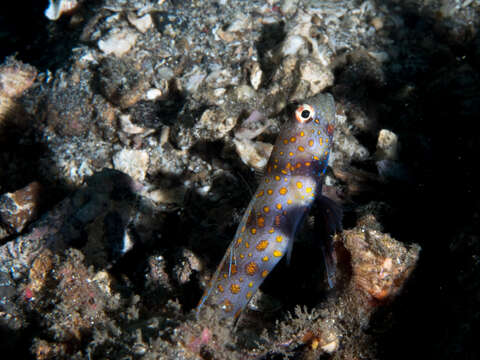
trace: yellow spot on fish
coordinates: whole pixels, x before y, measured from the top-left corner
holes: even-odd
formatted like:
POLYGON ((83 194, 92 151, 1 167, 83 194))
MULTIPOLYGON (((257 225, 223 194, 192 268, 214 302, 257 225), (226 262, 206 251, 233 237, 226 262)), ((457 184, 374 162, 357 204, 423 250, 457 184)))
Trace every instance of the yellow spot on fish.
POLYGON ((264 191, 262 190, 260 191, 259 192, 256 197, 258 198, 263 196, 264 195, 264 191))
POLYGON ((261 276, 265 278, 268 274, 268 272, 269 271, 265 270, 260 274, 263 275, 261 276))
POLYGON ((310 193, 312 190, 312 188, 310 187, 308 187, 305 189, 306 193, 310 193))
POLYGON ((293 156, 295 154, 293 152, 289 152, 289 156, 293 156))
POLYGON ((308 144, 311 148, 314 144, 314 141, 313 140, 309 140, 308 144))
MULTIPOLYGON (((319 144, 322 145, 323 145, 323 139, 321 136, 319 139, 319 144)), ((320 135, 321 133, 319 130, 318 134, 320 135)))
POLYGON ((297 188, 301 189, 303 187, 303 183, 299 181, 296 183, 297 188))
POLYGON ((284 139, 283 142, 284 144, 288 144, 289 143, 288 139, 284 139))
POLYGON ((310 162, 305 162, 305 166, 309 167, 311 164, 310 162))
POLYGON ((249 281, 248 287, 252 288, 254 284, 252 281, 250 283, 249 281))
POLYGON ((252 228, 251 231, 252 234, 255 235, 257 231, 256 228, 252 228))
POLYGON ((252 296, 252 292, 250 291, 248 291, 246 295, 246 299, 250 299, 252 296))
POLYGON ((266 179, 265 177, 265 183, 269 183, 270 181, 271 180, 267 177, 266 179))
POLYGON ((289 174, 288 173, 286 170, 282 169, 281 172, 285 175, 289 174))
POLYGON ((317 120, 316 118, 315 123, 317 123, 318 125, 319 121, 318 118, 317 120))
MULTIPOLYGON (((258 266, 255 262, 251 262, 247 264, 245 268, 245 271, 248 275, 253 276, 258 270, 258 266)), ((251 288, 250 284, 249 285, 251 288)))
POLYGON ((305 150, 303 146, 299 146, 298 149, 298 151, 303 152, 305 150))
POLYGON ((304 136, 304 132, 302 130, 300 133, 301 138, 302 137, 304 136))
POLYGON ((284 155, 284 152, 282 151, 278 154, 282 156, 284 155))
POLYGON ((241 288, 239 284, 232 284, 230 288, 231 293, 234 294, 238 294, 240 292, 241 288))
POLYGON ((245 257, 244 254, 240 254, 239 257, 242 259, 245 257))
POLYGON ((290 141, 292 142, 292 143, 296 141, 296 138, 295 137, 291 137, 290 141))
POLYGON ((274 228, 272 228, 267 232, 272 233, 274 233, 275 232, 274 228))
POLYGON ((297 163, 296 166, 296 168, 300 168, 301 167, 301 163, 297 163))
POLYGON ((272 195, 273 194, 273 190, 272 189, 268 189, 267 192, 268 195, 272 195))
POLYGON ((288 191, 287 188, 283 187, 281 188, 280 188, 279 192, 281 195, 285 195, 287 192, 288 191))
POLYGON ((276 249, 273 253, 274 256, 277 257, 281 257, 283 255, 281 251, 277 250, 276 249))
POLYGON ((237 245, 240 245, 242 243, 242 239, 240 236, 237 240, 237 245))
POLYGON ((237 272, 237 266, 235 264, 231 264, 230 271, 231 275, 235 275, 237 272))
POLYGON ((324 155, 327 156, 328 155, 328 151, 325 151, 324 155))
POLYGON ((270 261, 269 260, 268 256, 264 256, 262 259, 262 261, 266 262, 270 261))
POLYGON ((280 161, 278 159, 274 159, 274 162, 277 163, 280 161))
POLYGON ((223 276, 226 280, 228 278, 228 274, 226 273, 224 273, 223 276))
POLYGON ((280 235, 279 234, 276 238, 276 241, 280 243, 281 242, 283 241, 283 237, 280 235))
POLYGON ((239 279, 239 282, 243 282, 244 280, 244 278, 243 277, 239 277, 238 281, 239 279))
POLYGON ((263 209, 264 212, 267 213, 271 210, 270 209, 268 206, 264 206, 263 209))
POLYGON ((246 229, 244 225, 241 230, 242 233, 245 232, 245 228, 246 229))
POLYGON ((277 203, 276 206, 277 209, 280 210, 282 209, 282 204, 281 203, 277 203))
POLYGON ((317 156, 312 157, 315 159, 313 160, 317 160, 317 161, 321 159, 317 156))
POLYGON ((276 175, 275 178, 276 181, 280 181, 280 179, 281 179, 279 175, 276 175))
POLYGON ((263 240, 259 242, 256 246, 256 248, 258 251, 262 251, 266 249, 267 248, 269 244, 267 240, 263 240))
POLYGON ((249 242, 247 240, 245 243, 245 248, 249 248, 250 246, 249 242))
POLYGON ((292 204, 292 200, 290 199, 288 199, 287 202, 287 204, 290 204, 288 205, 292 204))
POLYGON ((224 291, 224 289, 222 285, 220 283, 217 287, 219 292, 220 291, 222 294, 224 291))
POLYGON ((252 257, 254 255, 251 253, 246 254, 249 256, 247 257, 252 257))

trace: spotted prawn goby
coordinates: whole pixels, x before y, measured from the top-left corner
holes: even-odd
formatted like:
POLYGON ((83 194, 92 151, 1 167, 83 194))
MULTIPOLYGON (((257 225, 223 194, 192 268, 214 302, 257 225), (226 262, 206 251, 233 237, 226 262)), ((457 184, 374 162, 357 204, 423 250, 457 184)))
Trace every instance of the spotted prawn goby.
MULTIPOLYGON (((310 103, 298 106, 293 117, 283 127, 276 141, 263 177, 240 223, 234 238, 222 260, 209 286, 206 290, 197 308, 197 315, 207 299, 221 307, 222 317, 234 316, 236 319, 255 293, 260 285, 279 261, 286 254, 289 262, 296 231, 316 198, 324 199, 321 203, 326 212, 326 220, 335 226, 339 221, 339 211, 334 209, 334 203, 321 195, 322 181, 330 155, 335 124, 335 108, 333 97, 328 94, 321 94, 311 99, 310 103)), ((330 283, 332 268, 331 261, 326 261, 330 283)), ((324 257, 331 260, 331 256, 327 253, 324 257)))

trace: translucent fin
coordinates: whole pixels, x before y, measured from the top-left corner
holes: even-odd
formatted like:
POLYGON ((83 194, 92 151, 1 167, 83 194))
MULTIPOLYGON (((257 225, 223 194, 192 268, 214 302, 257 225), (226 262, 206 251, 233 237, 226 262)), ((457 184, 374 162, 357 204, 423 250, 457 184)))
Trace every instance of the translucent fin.
MULTIPOLYGON (((327 280, 330 288, 332 288, 335 286, 336 268, 336 258, 333 249, 329 249, 332 247, 326 245, 325 242, 322 242, 321 245, 327 276, 327 280)), ((329 236, 329 238, 328 242, 331 242, 331 236, 329 236)))
POLYGON ((263 179, 264 181, 265 175, 265 170, 263 169, 255 169, 254 171, 255 175, 255 179, 258 184, 262 182, 263 179))
POLYGON ((291 258, 293 247, 294 239, 295 241, 294 237, 290 237, 287 249, 287 257, 286 262, 287 260, 287 265, 290 266, 291 258))
POLYGON ((343 230, 342 225, 343 211, 341 207, 334 201, 327 197, 322 195, 317 198, 317 203, 321 210, 324 216, 325 220, 327 234, 332 235, 343 230))
POLYGON ((325 230, 326 234, 325 241, 321 241, 321 247, 324 259, 329 286, 333 288, 335 284, 336 266, 336 259, 333 247, 333 235, 338 232, 342 232, 342 222, 343 212, 340 206, 326 196, 320 196, 318 199, 318 204, 324 217, 325 223, 325 230))
POLYGON ((250 196, 250 198, 253 198, 254 193, 248 182, 246 180, 240 173, 237 173, 237 175, 245 184, 249 192, 250 196))
POLYGON ((286 220, 284 231, 287 236, 288 240, 287 253, 287 265, 290 266, 291 257, 293 246, 298 228, 303 222, 305 218, 307 213, 304 207, 299 207, 291 210, 289 216, 286 220))

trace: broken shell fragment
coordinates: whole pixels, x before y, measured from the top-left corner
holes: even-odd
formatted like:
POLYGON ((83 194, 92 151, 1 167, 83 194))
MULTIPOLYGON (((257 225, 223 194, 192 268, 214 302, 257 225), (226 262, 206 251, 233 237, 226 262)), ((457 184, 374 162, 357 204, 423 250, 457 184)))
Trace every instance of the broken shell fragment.
POLYGON ((377 142, 377 146, 376 157, 380 160, 397 160, 398 156, 399 145, 398 136, 391 131, 386 129, 382 129, 379 133, 377 142))
POLYGON ((145 33, 149 30, 148 29, 152 27, 153 23, 152 18, 150 14, 147 14, 141 17, 136 17, 133 13, 129 13, 127 16, 128 21, 137 28, 140 32, 145 33))
POLYGON ((62 16, 60 15, 72 12, 80 4, 81 0, 49 0, 49 5, 44 13, 46 17, 50 20, 54 21, 59 19, 62 16))
POLYGON ((257 170, 262 170, 266 165, 270 156, 270 154, 273 148, 272 144, 260 142, 256 142, 246 139, 233 139, 237 153, 245 164, 257 170))
POLYGON ((259 64, 256 62, 252 64, 250 75, 250 83, 255 90, 258 90, 262 81, 263 72, 262 71, 259 64))
POLYGON ((114 168, 123 172, 129 175, 134 179, 140 181, 144 181, 148 167, 149 161, 149 157, 148 153, 144 150, 123 149, 117 153, 113 156, 113 160, 114 168))
POLYGON ((99 40, 98 45, 99 49, 107 55, 112 54, 118 57, 120 57, 127 53, 135 44, 138 36, 136 33, 131 30, 127 29, 122 29, 122 30, 111 32, 105 39, 99 40))
POLYGON ((14 232, 19 233, 33 220, 37 217, 39 210, 40 198, 42 187, 38 182, 32 182, 27 186, 12 193, 7 193, 0 196, 0 224, 2 223, 14 232))
POLYGON ((263 133, 269 124, 264 114, 256 110, 254 110, 247 119, 245 119, 239 128, 235 132, 235 137, 239 139, 246 139, 251 140, 263 133))

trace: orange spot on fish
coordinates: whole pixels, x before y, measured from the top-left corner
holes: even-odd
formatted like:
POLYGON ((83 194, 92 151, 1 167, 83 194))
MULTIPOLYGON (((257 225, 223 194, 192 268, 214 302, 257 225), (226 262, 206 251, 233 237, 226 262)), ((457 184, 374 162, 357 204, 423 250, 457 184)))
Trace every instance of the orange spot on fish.
POLYGON ((238 294, 240 292, 241 288, 239 284, 233 284, 230 286, 230 290, 232 294, 238 294))
POLYGON ((233 306, 231 302, 227 299, 225 299, 223 304, 222 307, 225 312, 231 312, 233 310, 233 306))
POLYGON ((256 249, 259 251, 263 251, 264 250, 268 247, 269 243, 267 240, 263 240, 261 241, 256 245, 256 249))
POLYGON ((261 228, 264 227, 265 223, 265 218, 261 216, 260 215, 257 219, 257 226, 261 228))
MULTIPOLYGON (((246 265, 245 270, 246 274, 253 276, 258 270, 258 266, 255 262, 251 262, 246 265)), ((249 285, 251 288, 250 284, 249 285)))

